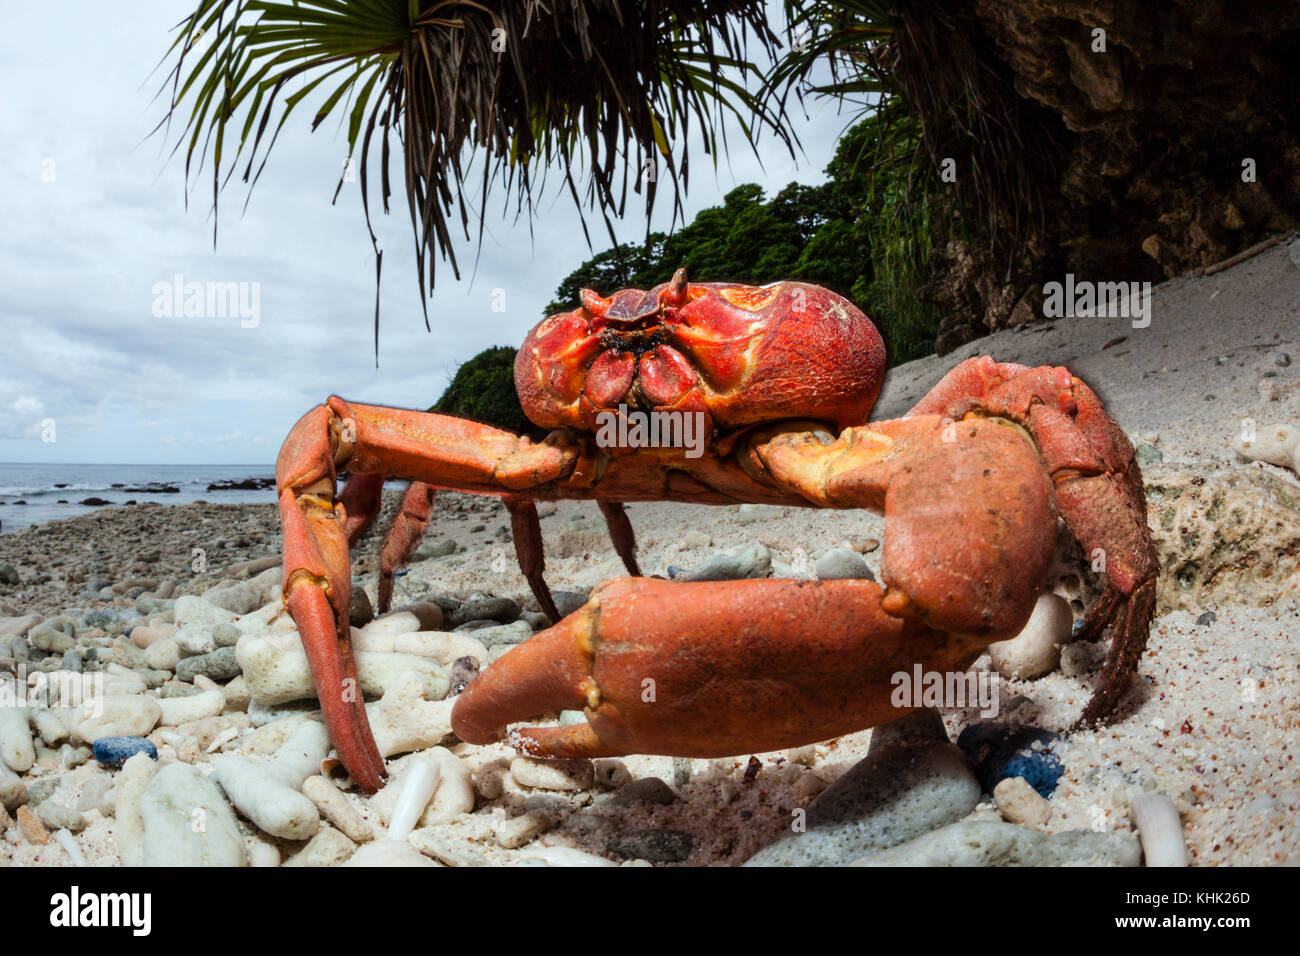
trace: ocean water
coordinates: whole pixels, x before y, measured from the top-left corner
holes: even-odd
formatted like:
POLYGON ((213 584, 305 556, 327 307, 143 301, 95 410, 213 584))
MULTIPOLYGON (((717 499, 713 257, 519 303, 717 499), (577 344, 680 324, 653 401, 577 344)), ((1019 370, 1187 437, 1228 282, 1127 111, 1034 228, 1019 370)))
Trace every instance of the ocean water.
POLYGON ((96 497, 120 506, 131 500, 140 503, 151 501, 172 505, 202 500, 214 503, 275 503, 274 488, 259 490, 208 490, 208 485, 213 482, 273 477, 274 468, 271 462, 260 465, 172 465, 0 463, 0 534, 10 533, 33 524, 84 514, 97 508, 81 504, 84 499, 96 497), (163 492, 163 487, 176 488, 176 492, 163 492))

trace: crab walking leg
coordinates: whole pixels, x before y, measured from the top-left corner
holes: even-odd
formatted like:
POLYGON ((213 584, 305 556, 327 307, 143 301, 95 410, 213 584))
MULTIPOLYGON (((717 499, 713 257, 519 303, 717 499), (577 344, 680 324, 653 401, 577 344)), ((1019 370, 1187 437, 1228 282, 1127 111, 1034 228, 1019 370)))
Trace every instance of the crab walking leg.
POLYGON ((502 737, 508 724, 562 709, 585 709, 588 723, 569 726, 517 728, 507 736, 523 753, 543 757, 591 757, 646 753, 693 757, 712 757, 793 747, 860 729, 900 717, 896 674, 964 671, 980 653, 982 642, 946 636, 915 621, 891 616, 881 608, 882 590, 874 582, 850 580, 818 582, 770 579, 687 583, 624 577, 602 585, 585 607, 501 657, 461 694, 452 712, 452 730, 463 740, 480 745, 502 737))
POLYGON ((545 563, 540 521, 535 503, 530 499, 507 494, 502 498, 511 516, 512 533, 518 564, 542 610, 554 624, 561 619, 550 590, 544 579, 545 563))
POLYGON ((1122 430, 1111 420, 1093 390, 1063 367, 1028 368, 983 357, 963 361, 939 382, 906 417, 941 412, 951 421, 975 415, 995 415, 1016 421, 1032 434, 1056 487, 1056 499, 1068 527, 1093 561, 1103 561, 1108 587, 1083 624, 1076 640, 1096 641, 1110 629, 1113 636, 1102 678, 1075 728, 1111 718, 1127 690, 1148 639, 1155 608, 1155 585, 1160 565, 1148 525, 1145 490, 1133 448, 1122 430))
POLYGON ((283 596, 293 618, 297 622, 329 731, 344 765, 362 787, 373 792, 383 784, 384 766, 369 727, 350 644, 350 576, 344 508, 333 501, 336 483, 327 409, 319 406, 303 417, 290 434, 277 459, 277 483, 284 544, 283 596))
POLYGON ((587 725, 515 730, 510 739, 537 756, 614 755, 633 752, 708 757, 797 746, 898 717, 893 685, 897 674, 963 672, 988 643, 1016 635, 1029 618, 1054 549, 1057 523, 1051 486, 1031 443, 1017 427, 984 419, 967 425, 964 439, 948 441, 945 419, 928 417, 845 430, 838 440, 816 430, 756 436, 747 468, 826 507, 883 509, 887 522, 882 588, 873 582, 763 580, 685 583, 623 578, 601 587, 586 606, 493 663, 459 698, 451 718, 457 735, 473 744, 499 738, 508 724, 554 710, 585 708, 587 725))
POLYGON ((448 416, 350 404, 333 397, 326 404, 312 409, 293 427, 278 455, 276 473, 284 546, 283 596, 300 632, 331 738, 342 762, 360 786, 373 792, 382 785, 385 770, 369 727, 349 641, 350 571, 348 552, 348 516, 344 505, 336 500, 337 469, 347 464, 355 473, 409 478, 432 486, 501 494, 511 486, 522 488, 569 474, 578 460, 577 449, 553 444, 534 445, 508 432, 448 416))
POLYGON ((598 498, 597 504, 605 519, 611 539, 617 552, 629 574, 635 577, 641 576, 636 557, 636 548, 634 531, 622 503, 598 498))
POLYGON ((339 495, 339 502, 344 508, 346 513, 345 530, 349 546, 352 547, 371 526, 381 510, 384 476, 377 474, 353 474, 348 479, 339 495))
POLYGON ((381 552, 381 565, 377 591, 377 614, 387 613, 391 606, 395 572, 407 562, 421 541, 432 513, 436 490, 423 482, 412 481, 404 494, 401 506, 386 536, 381 552))

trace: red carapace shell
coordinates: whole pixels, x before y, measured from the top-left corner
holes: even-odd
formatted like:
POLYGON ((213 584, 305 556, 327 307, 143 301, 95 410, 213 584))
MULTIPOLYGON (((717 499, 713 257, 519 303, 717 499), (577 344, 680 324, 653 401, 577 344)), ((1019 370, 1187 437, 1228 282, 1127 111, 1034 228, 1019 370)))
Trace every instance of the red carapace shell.
POLYGON ((842 427, 864 422, 881 388, 885 366, 885 348, 875 325, 853 304, 822 287, 784 280, 762 287, 717 283, 691 283, 683 289, 668 282, 649 291, 624 290, 605 299, 584 290, 582 307, 545 319, 530 332, 518 352, 515 367, 516 388, 525 413, 540 427, 592 428, 595 413, 622 405, 643 410, 675 409, 707 411, 716 426, 727 428, 792 418, 816 419, 842 427))

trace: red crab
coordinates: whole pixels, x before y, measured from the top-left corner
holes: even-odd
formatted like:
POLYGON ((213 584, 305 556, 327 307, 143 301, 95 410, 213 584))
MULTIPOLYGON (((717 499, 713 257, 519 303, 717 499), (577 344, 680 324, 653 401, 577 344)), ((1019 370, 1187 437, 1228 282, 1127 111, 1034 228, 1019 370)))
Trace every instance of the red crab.
POLYGON ((964 672, 988 644, 1019 633, 1044 585, 1061 517, 1088 553, 1104 552, 1107 587, 1079 634, 1084 640, 1114 634, 1104 673, 1079 723, 1111 718, 1145 647, 1153 612, 1157 558, 1147 525, 1143 486, 1131 446, 1089 387, 1061 367, 1029 368, 978 357, 960 363, 901 419, 866 423, 886 369, 883 343, 873 324, 852 304, 825 289, 793 281, 755 286, 689 282, 680 270, 668 284, 603 297, 584 290, 581 307, 538 324, 519 349, 514 376, 524 411, 550 434, 541 442, 458 417, 329 400, 296 423, 277 458, 277 481, 284 536, 284 598, 302 636, 332 739, 342 762, 361 787, 374 791, 386 774, 357 687, 349 637, 349 546, 374 518, 385 478, 413 481, 383 548, 380 605, 387 608, 393 570, 406 560, 426 525, 436 487, 501 496, 510 510, 520 566, 545 612, 558 618, 545 583, 536 499, 595 498, 606 516, 615 546, 633 576, 601 584, 586 605, 492 663, 458 698, 451 717, 456 735, 473 744, 500 738, 508 724, 560 709, 585 709, 586 724, 516 729, 510 738, 523 752, 542 757, 611 756, 635 752, 707 757, 769 751, 818 741, 896 719, 890 676, 902 671, 964 672), (633 532, 620 503, 650 499, 729 505, 750 502, 883 512, 887 522, 881 585, 869 580, 753 580, 683 583, 637 577, 633 532), (600 414, 691 412, 709 427, 706 452, 691 458, 682 447, 609 448, 597 441, 600 414), (336 496, 336 473, 345 467, 353 476, 336 496))

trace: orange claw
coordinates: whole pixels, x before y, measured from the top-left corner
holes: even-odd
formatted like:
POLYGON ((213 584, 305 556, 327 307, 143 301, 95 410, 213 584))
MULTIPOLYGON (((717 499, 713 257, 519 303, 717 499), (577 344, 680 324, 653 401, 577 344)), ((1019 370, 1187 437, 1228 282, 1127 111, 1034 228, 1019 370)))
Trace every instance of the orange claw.
POLYGON ((693 757, 714 757, 799 746, 895 719, 901 713, 891 700, 892 677, 919 664, 926 670, 964 671, 986 642, 941 634, 912 619, 900 620, 882 611, 880 586, 865 580, 805 581, 771 579, 686 583, 624 577, 602 585, 585 607, 501 657, 461 694, 452 712, 452 728, 460 739, 477 744, 500 738, 510 723, 562 709, 584 709, 587 724, 516 729, 508 737, 522 752, 541 757, 593 757, 645 753, 693 757))

